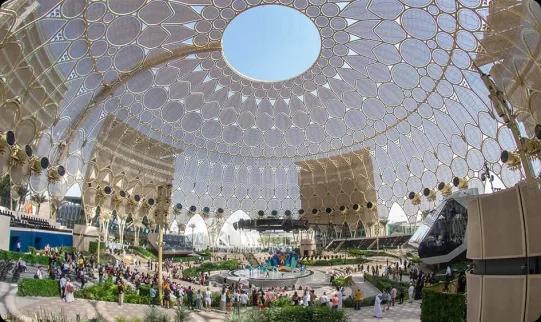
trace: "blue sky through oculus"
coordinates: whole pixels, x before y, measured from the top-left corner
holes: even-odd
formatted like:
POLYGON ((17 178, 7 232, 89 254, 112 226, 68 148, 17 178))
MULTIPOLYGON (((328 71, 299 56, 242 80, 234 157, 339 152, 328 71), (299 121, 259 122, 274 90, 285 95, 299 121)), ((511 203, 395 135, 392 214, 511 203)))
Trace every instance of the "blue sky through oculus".
POLYGON ((286 80, 298 76, 311 67, 319 55, 321 45, 319 33, 312 21, 299 11, 285 6, 277 5, 262 5, 248 10, 242 13, 230 22, 223 35, 222 45, 225 59, 235 71, 251 79, 263 81, 277 81, 286 80))

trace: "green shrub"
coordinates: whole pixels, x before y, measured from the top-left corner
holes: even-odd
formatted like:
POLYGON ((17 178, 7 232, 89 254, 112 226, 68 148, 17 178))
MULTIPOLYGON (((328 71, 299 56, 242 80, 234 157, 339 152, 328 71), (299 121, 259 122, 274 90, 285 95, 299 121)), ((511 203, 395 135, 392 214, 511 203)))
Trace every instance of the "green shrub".
MULTIPOLYGON (((375 296, 372 296, 370 297, 363 298, 362 302, 361 300, 361 306, 364 307, 370 306, 374 306, 375 298, 375 296)), ((343 306, 349 308, 354 308, 354 303, 355 305, 353 298, 350 296, 343 301, 343 306)))
POLYGON ((145 248, 141 247, 134 247, 132 248, 136 254, 146 259, 157 260, 157 256, 149 250, 145 248))
MULTIPOLYGON (((109 279, 101 283, 98 283, 75 292, 75 297, 80 298, 92 300, 106 301, 111 302, 116 302, 118 299, 117 286, 113 283, 111 279, 109 279)), ((138 295, 136 291, 132 288, 126 285, 124 289, 124 303, 141 304, 150 304, 150 297, 143 295, 138 295)))
POLYGON ((336 287, 344 287, 351 286, 353 285, 353 281, 351 276, 338 276, 333 279, 332 285, 336 287))
POLYGON ((360 257, 355 257, 357 258, 338 258, 318 260, 301 260, 300 263, 307 266, 326 266, 343 265, 362 264, 367 262, 368 261, 364 258, 360 257))
POLYGON ((311 306, 307 307, 297 306, 284 306, 282 307, 272 307, 264 311, 264 317, 261 321, 270 322, 304 322, 323 321, 344 322, 348 321, 348 319, 345 311, 332 309, 326 306, 311 306))
POLYGON ((361 257, 366 257, 383 256, 397 258, 399 258, 399 256, 383 251, 373 250, 366 250, 352 249, 347 251, 350 256, 361 257))
POLYGON ((58 282, 54 280, 48 279, 40 279, 24 278, 19 281, 18 285, 17 296, 31 296, 52 297, 56 297, 60 296, 60 291, 58 282))
POLYGON ((436 286, 423 288, 423 300, 421 306, 421 322, 460 322, 465 321, 466 311, 466 302, 465 295, 463 294, 443 293, 437 290, 437 284, 436 286))
POLYGON ((240 264, 237 260, 226 260, 228 261, 214 262, 205 262, 198 266, 190 268, 183 270, 183 278, 197 278, 203 272, 215 271, 224 270, 233 270, 238 268, 240 264))
POLYGON ((49 262, 49 258, 46 256, 38 255, 34 255, 30 253, 25 253, 15 252, 0 250, 0 260, 7 261, 16 261, 20 258, 26 262, 32 265, 42 265, 47 266, 49 262))
MULTIPOLYGON (((98 243, 97 241, 93 241, 89 242, 89 253, 94 254, 96 254, 97 253, 98 243)), ((100 252, 104 252, 106 248, 105 244, 104 242, 100 242, 100 252)))
POLYGON ((365 274, 364 277, 365 280, 373 285, 381 291, 390 289, 395 288, 400 292, 404 292, 404 300, 409 298, 407 290, 410 285, 406 282, 402 282, 391 280, 387 278, 373 275, 365 274))
POLYGON ((278 307, 291 306, 292 304, 292 300, 291 298, 287 296, 282 296, 284 297, 280 297, 271 303, 271 306, 274 307, 278 307))

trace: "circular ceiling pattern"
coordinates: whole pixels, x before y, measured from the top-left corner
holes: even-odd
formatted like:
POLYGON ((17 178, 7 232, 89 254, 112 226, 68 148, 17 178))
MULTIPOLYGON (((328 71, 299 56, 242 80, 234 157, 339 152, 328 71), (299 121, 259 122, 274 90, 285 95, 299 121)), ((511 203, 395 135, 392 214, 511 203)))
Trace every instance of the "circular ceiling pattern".
MULTIPOLYGON (((39 30, 57 69, 62 74, 69 89, 60 109, 60 118, 79 127, 82 134, 70 146, 70 152, 80 157, 82 173, 103 119, 111 113, 149 136, 183 150, 176 162, 174 201, 187 205, 219 207, 232 211, 241 208, 253 216, 258 209, 296 209, 301 208, 297 161, 331 156, 366 149, 371 153, 379 215, 385 216, 393 203, 398 202, 413 219, 418 210, 405 200, 405 192, 435 187, 439 181, 449 181, 454 176, 477 177, 484 157, 506 184, 512 184, 518 176, 498 164, 499 149, 513 147, 511 135, 487 114, 491 107, 486 90, 472 64, 477 57, 488 5, 480 0, 441 1, 419 0, 354 1, 300 0, 263 1, 259 0, 122 1, 110 0, 105 3, 67 0, 58 3, 46 2, 40 7, 39 30), (312 21, 321 37, 321 48, 315 63, 303 73, 291 79, 271 83, 248 79, 231 69, 220 51, 194 54, 181 59, 175 59, 136 74, 96 106, 88 106, 95 95, 123 73, 136 69, 149 56, 189 45, 203 46, 221 41, 228 24, 252 7, 276 3, 298 11, 312 21), (77 18, 83 23, 71 23, 77 18)), ((56 145, 65 139, 67 126, 60 121, 50 132, 56 145)), ((481 180, 472 180, 471 186, 483 187, 481 180)))

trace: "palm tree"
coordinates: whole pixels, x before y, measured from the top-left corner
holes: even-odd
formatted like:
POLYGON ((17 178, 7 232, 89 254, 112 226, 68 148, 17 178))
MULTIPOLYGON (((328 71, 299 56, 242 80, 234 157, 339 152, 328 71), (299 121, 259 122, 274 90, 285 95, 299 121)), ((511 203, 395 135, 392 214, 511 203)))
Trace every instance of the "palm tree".
POLYGON ((0 180, 0 205, 9 208, 11 208, 11 193, 10 188, 11 184, 9 175, 4 175, 0 180))
POLYGON ((41 204, 47 201, 47 197, 43 194, 35 194, 31 196, 31 200, 36 206, 37 207, 36 212, 36 216, 40 216, 39 215, 41 204))
POLYGON ((24 202, 28 193, 28 188, 25 186, 18 185, 16 186, 12 186, 13 191, 15 196, 12 197, 18 196, 17 207, 17 211, 20 211, 21 206, 24 202))

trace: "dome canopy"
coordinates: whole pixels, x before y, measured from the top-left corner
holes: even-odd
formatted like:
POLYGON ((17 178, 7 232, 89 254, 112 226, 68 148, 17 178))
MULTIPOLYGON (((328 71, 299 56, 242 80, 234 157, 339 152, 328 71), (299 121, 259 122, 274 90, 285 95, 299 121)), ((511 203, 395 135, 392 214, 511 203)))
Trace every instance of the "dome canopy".
MULTIPOLYGON (((175 156, 172 204, 194 205, 199 209, 210 207, 211 212, 223 207, 229 213, 241 209, 255 217, 258 210, 298 211, 303 198, 319 198, 324 210, 326 197, 302 186, 300 180, 301 162, 358 153, 370 155, 373 179, 360 183, 352 173, 340 172, 340 189, 354 191, 368 185, 376 194, 373 201, 380 216, 386 217, 392 204, 397 202, 414 221, 418 208, 426 205, 413 206, 405 197, 409 191, 421 192, 425 187, 433 189, 441 182, 451 182, 454 177, 468 177, 470 187, 485 188, 479 176, 486 162, 507 186, 517 182, 521 175, 501 165, 499 158, 501 150, 516 148, 511 133, 493 117, 487 89, 474 65, 478 60, 481 69, 488 73, 494 64, 483 45, 490 6, 480 0, 441 1, 419 0, 354 1, 302 0, 261 1, 257 0, 183 0, 174 1, 114 0, 94 2, 80 0, 48 1, 40 0, 36 5, 16 8, 21 12, 27 10, 32 21, 12 34, 13 49, 9 46, 2 55, 22 57, 33 67, 40 86, 47 88, 47 82, 56 77, 60 80, 49 93, 52 107, 39 120, 46 124, 37 145, 41 154, 48 153, 49 160, 65 164, 67 172, 66 185, 83 180, 103 123, 109 114, 142 134, 180 151, 175 156), (255 6, 272 3, 291 7, 306 15, 315 25, 321 37, 321 51, 316 61, 307 71, 292 79, 276 82, 261 82, 245 78, 236 72, 224 61, 220 44, 224 30, 237 15, 255 6), (37 47, 46 49, 36 62, 37 47)), ((2 75, 23 74, 22 70, 1 66, 2 75)), ((351 206, 348 198, 330 203, 351 206)), ((123 141, 127 149, 137 142, 123 141)))

